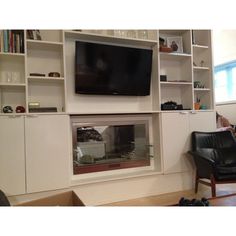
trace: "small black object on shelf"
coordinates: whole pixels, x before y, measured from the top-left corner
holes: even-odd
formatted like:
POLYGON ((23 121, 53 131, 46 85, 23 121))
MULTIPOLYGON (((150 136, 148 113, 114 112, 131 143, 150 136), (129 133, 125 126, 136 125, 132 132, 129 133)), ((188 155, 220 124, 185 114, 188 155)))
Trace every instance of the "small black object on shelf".
POLYGON ((167 81, 167 75, 160 75, 160 81, 167 81))
POLYGON ((34 113, 47 112, 57 112, 57 108, 55 107, 32 107, 34 108, 30 107, 29 110, 30 113, 34 113))
POLYGON ((60 77, 60 73, 58 72, 49 72, 48 75, 50 77, 60 77))
POLYGON ((13 113, 13 110, 11 106, 4 106, 3 109, 3 113, 13 113))
POLYGON ((173 101, 169 101, 167 102, 166 102, 162 104, 161 105, 161 110, 183 110, 183 105, 181 104, 177 104, 177 103, 173 101))
POLYGON ((45 74, 39 73, 30 73, 30 76, 41 76, 45 77, 45 74))

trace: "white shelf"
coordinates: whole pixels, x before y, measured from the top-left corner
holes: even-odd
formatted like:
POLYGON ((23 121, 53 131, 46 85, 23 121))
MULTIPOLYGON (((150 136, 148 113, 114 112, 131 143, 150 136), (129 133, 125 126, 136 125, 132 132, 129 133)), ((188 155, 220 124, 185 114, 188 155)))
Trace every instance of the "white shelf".
POLYGON ((174 52, 170 53, 160 52, 160 58, 163 59, 169 59, 176 60, 181 59, 179 60, 191 58, 191 54, 183 53, 172 53, 174 52))
POLYGON ((37 49, 41 50, 42 49, 49 50, 54 49, 63 48, 63 43, 61 42, 51 41, 35 40, 30 40, 28 39, 26 40, 27 44, 27 48, 30 49, 37 49))
POLYGON ((0 87, 22 87, 26 86, 26 84, 20 83, 0 83, 0 87))
POLYGON ((64 81, 64 77, 54 77, 38 76, 28 76, 27 79, 28 77, 28 81, 47 82, 51 81, 54 82, 60 81, 64 81))
POLYGON ((210 70, 210 68, 209 67, 205 67, 195 66, 192 68, 195 70, 210 70))
POLYGON ((194 48, 199 49, 197 48, 202 49, 208 49, 210 47, 203 45, 194 44, 193 47, 194 48))
POLYGON ((0 112, 0 116, 7 116, 11 118, 19 117, 25 115, 27 114, 25 113, 15 113, 17 112, 10 113, 6 113, 0 112))
POLYGON ((192 85, 192 82, 188 82, 174 81, 169 81, 163 82, 163 81, 159 83, 162 85, 192 85))
POLYGON ((211 89, 207 88, 194 88, 194 91, 211 91, 211 89))
POLYGON ((131 38, 119 37, 107 35, 98 34, 76 31, 64 31, 67 38, 68 37, 75 38, 82 41, 93 41, 91 42, 97 41, 105 43, 120 44, 125 44, 134 46, 138 46, 142 47, 142 46, 151 48, 159 43, 157 42, 159 41, 146 39, 131 38))
POLYGON ((73 115, 108 115, 125 114, 153 114, 160 113, 160 110, 147 110, 145 111, 123 111, 107 112, 98 112, 100 111, 96 112, 97 111, 91 112, 70 112, 66 114, 73 115))
POLYGON ((27 44, 34 44, 49 45, 63 45, 63 43, 62 42, 52 41, 39 40, 35 40, 27 39, 27 44))
POLYGON ((15 56, 24 57, 25 55, 25 53, 19 53, 5 52, 0 52, 0 56, 15 56))
POLYGON ((170 30, 166 29, 165 31, 164 29, 159 31, 161 35, 165 35, 176 36, 180 36, 189 31, 190 30, 170 30))

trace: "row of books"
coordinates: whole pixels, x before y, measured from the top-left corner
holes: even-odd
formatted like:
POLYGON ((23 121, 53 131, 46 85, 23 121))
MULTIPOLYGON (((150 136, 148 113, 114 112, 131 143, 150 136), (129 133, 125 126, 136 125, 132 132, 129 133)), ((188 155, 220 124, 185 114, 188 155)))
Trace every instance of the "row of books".
POLYGON ((22 30, 0 30, 0 52, 9 53, 24 53, 24 31, 22 30))

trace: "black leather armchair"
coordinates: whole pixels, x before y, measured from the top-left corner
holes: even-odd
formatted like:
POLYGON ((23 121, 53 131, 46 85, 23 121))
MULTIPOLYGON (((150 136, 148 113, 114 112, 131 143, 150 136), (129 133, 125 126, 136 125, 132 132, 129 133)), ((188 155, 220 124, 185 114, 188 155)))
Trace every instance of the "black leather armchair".
POLYGON ((189 152, 193 157, 196 167, 195 191, 197 194, 198 188, 198 183, 201 183, 211 187, 212 197, 216 197, 216 184, 236 183, 236 140, 234 136, 231 131, 224 131, 220 132, 192 132, 192 151, 189 152), (203 180, 208 178, 210 181, 203 180))

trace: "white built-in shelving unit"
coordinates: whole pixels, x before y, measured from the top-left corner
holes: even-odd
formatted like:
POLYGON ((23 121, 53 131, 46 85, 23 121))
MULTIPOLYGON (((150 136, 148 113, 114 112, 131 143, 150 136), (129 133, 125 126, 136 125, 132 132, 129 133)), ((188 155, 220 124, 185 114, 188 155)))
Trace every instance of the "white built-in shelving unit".
POLYGON ((154 150, 155 174, 183 173, 190 170, 183 157, 190 147, 190 133, 194 130, 215 130, 215 119, 213 93, 212 44, 210 30, 163 30, 40 30, 41 40, 28 38, 27 30, 22 30, 24 49, 22 53, 5 52, 0 49, 0 98, 2 138, 5 142, 0 146, 4 151, 4 158, 0 159, 0 176, 1 184, 8 189, 10 194, 14 195, 71 187, 70 179, 74 177, 72 171, 68 172, 72 165, 72 151, 70 127, 70 116, 91 116, 95 119, 105 119, 110 115, 116 115, 117 119, 125 115, 129 117, 147 115, 151 120, 149 128, 152 132, 151 140, 154 150), (150 96, 115 96, 75 94, 74 90, 75 64, 75 44, 77 40, 104 44, 153 49, 151 88, 150 96), (183 50, 179 52, 160 52, 159 38, 167 38, 170 37, 181 37, 183 50), (57 107, 57 112, 30 114, 28 106, 29 102, 39 102, 41 107, 57 107), (161 104, 172 100, 183 105, 184 110, 162 111, 161 104), (2 108, 7 105, 12 106, 14 110, 13 114, 6 114, 2 112, 2 108), (9 147, 5 147, 7 143, 11 143, 16 140, 18 146, 9 154, 9 147), (15 114, 15 107, 20 105, 26 108, 25 114, 15 114), (199 98, 201 105, 205 105, 203 109, 196 111, 194 104, 199 98), (49 72, 58 72, 60 77, 49 77, 49 72), (168 81, 160 81, 160 75, 166 75, 168 81), (15 162, 11 162, 15 157, 19 158, 15 162), (14 179, 9 186, 9 183, 13 175, 14 179), (43 74, 38 76, 32 75, 33 73, 43 74), (196 82, 202 86, 195 87, 196 82), (19 174, 20 178, 16 177, 15 173, 19 174), (60 164, 56 170, 57 162, 60 164), (3 181, 5 175, 8 179, 3 181))
POLYGON ((183 105, 183 109, 194 109, 194 104, 198 98, 208 111, 213 109, 212 64, 211 33, 209 30, 135 30, 134 29, 131 36, 128 30, 40 30, 41 40, 36 40, 27 38, 28 34, 24 29, 24 44, 25 48, 24 53, 0 52, 0 102, 1 108, 6 105, 13 106, 14 110, 17 105, 25 106, 28 113, 28 102, 39 102, 41 107, 56 107, 58 112, 63 112, 74 113, 83 111, 83 113, 117 113, 121 112, 126 113, 153 113, 161 111, 161 104, 169 101, 173 101, 183 105), (150 48, 153 50, 152 83, 151 92, 150 96, 142 97, 116 96, 98 96, 94 95, 90 96, 74 94, 74 62, 75 48, 74 43, 77 40, 132 47, 150 48), (169 37, 180 37, 182 40, 182 52, 159 52, 159 37, 166 39, 169 37), (15 83, 12 78, 9 83, 7 72, 14 72, 18 73, 18 79, 15 83), (49 72, 59 72, 61 77, 48 77, 49 72), (160 81, 160 75, 167 75, 167 81, 160 81), (203 87, 193 87, 197 80, 203 87), (44 76, 34 76, 30 73, 35 73, 44 74, 44 76), (102 104, 97 107, 97 103, 102 104), (141 31, 144 35, 140 34, 141 31))

